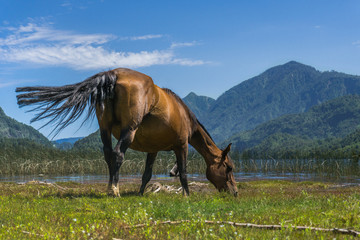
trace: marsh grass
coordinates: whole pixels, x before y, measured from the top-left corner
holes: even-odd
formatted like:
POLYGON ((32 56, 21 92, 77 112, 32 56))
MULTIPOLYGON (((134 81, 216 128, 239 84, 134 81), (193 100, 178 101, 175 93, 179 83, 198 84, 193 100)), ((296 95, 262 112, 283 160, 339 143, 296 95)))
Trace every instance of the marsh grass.
MULTIPOLYGON (((108 169, 103 156, 102 152, 88 152, 62 151, 54 149, 44 148, 34 149, 34 151, 20 148, 19 152, 13 151, 9 151, 2 149, 0 152, 0 175, 5 176, 37 175, 38 174, 54 175, 85 174, 108 174, 108 169)), ((291 175, 311 174, 317 178, 326 179, 333 179, 342 178, 348 176, 358 176, 360 171, 360 161, 352 159, 288 159, 284 160, 270 159, 239 159, 240 155, 235 153, 232 157, 235 164, 235 173, 256 173, 264 175, 271 174, 286 174, 291 175)), ((128 150, 125 155, 125 159, 120 169, 121 175, 138 175, 144 173, 146 154, 139 152, 128 150)), ((163 174, 167 175, 176 162, 175 155, 171 152, 160 152, 157 157, 153 170, 153 174, 163 174)), ((188 156, 187 167, 187 172, 191 174, 205 174, 206 170, 206 165, 204 160, 196 151, 190 151, 188 156)))
POLYGON ((360 161, 352 159, 288 159, 284 160, 268 159, 255 160, 253 159, 247 159, 243 160, 236 161, 238 167, 241 171, 245 173, 249 173, 276 174, 294 174, 292 175, 308 174, 316 176, 317 178, 328 179, 335 179, 339 178, 346 177, 358 176, 360 172, 360 161))
MULTIPOLYGON (((0 175, 30 175, 43 174, 52 175, 81 174, 108 174, 108 167, 101 153, 96 152, 92 153, 73 152, 57 151, 53 155, 47 154, 46 155, 38 154, 14 156, 0 154, 0 175)), ((133 151, 128 151, 124 161, 120 169, 120 173, 126 175, 135 175, 144 173, 146 154, 133 151)), ((155 174, 168 174, 176 162, 175 155, 171 153, 160 152, 158 155, 154 165, 153 172, 155 174)), ((187 167, 188 173, 205 173, 206 167, 205 161, 196 153, 190 152, 188 158, 188 162, 187 167)))
POLYGON ((33 184, 19 185, 11 183, 0 183, 0 239, 165 239, 323 239, 356 239, 351 236, 328 233, 307 231, 295 231, 291 228, 280 230, 267 230, 240 228, 224 224, 206 224, 204 220, 243 222, 261 224, 274 224, 331 228, 360 229, 360 186, 354 186, 345 188, 330 184, 311 182, 298 183, 285 181, 256 181, 239 183, 240 197, 236 198, 224 193, 217 193, 212 186, 208 185, 208 191, 192 192, 188 198, 172 193, 161 192, 157 194, 149 193, 142 197, 135 195, 139 187, 138 183, 121 183, 121 198, 108 197, 105 192, 106 184, 94 184, 58 183, 58 187, 50 185, 33 184), (153 223, 169 220, 173 221, 188 220, 188 222, 174 225, 157 225, 153 223), (138 224, 146 224, 142 228, 134 227, 138 224))

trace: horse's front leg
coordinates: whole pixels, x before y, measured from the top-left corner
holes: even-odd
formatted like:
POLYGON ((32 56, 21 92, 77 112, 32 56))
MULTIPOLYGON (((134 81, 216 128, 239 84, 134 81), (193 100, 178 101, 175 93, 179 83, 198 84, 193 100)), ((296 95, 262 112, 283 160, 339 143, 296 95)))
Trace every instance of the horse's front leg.
POLYGON ((176 157, 179 175, 180 176, 180 180, 183 190, 183 195, 188 196, 189 194, 188 183, 187 178, 186 167, 186 163, 188 151, 188 145, 187 143, 185 144, 179 148, 174 150, 176 157))
POLYGON ((145 169, 142 178, 142 184, 140 188, 139 194, 142 195, 143 195, 145 188, 147 184, 150 180, 152 176, 152 170, 155 159, 157 155, 157 153, 148 153, 147 156, 145 169))

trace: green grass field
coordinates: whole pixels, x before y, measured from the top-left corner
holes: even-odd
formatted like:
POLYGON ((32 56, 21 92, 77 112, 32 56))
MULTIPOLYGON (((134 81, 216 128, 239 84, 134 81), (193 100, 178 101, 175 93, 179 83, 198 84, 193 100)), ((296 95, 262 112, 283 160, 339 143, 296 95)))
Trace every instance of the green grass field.
MULTIPOLYGON (((360 186, 350 186, 346 187, 328 183, 276 181, 253 181, 239 183, 240 196, 236 198, 226 193, 219 193, 209 184, 190 187, 191 195, 187 198, 173 192, 160 191, 156 193, 150 191, 141 197, 137 195, 140 182, 121 183, 121 198, 113 198, 106 194, 106 184, 96 184, 61 183, 53 184, 29 183, 22 185, 11 183, 0 183, 0 239, 289 239, 355 239, 355 236, 308 230, 295 230, 293 226, 300 226, 349 229, 360 230, 360 186), (285 227, 280 230, 270 230, 239 227, 227 224, 228 221, 240 223, 265 224, 278 224, 285 227), (213 224, 206 221, 221 221, 213 224), (170 220, 173 224, 165 223, 170 220)), ((175 180, 160 182, 164 185, 170 185, 174 189, 178 189, 180 185, 175 180)))

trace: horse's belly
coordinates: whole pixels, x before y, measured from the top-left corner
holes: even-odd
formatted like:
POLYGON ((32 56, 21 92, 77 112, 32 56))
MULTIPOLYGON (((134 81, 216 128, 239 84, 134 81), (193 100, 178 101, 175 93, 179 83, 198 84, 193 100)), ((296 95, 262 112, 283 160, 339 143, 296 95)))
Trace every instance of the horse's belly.
POLYGON ((136 133, 133 141, 129 148, 139 151, 148 152, 152 152, 165 151, 172 150, 174 145, 176 145, 179 138, 175 131, 165 124, 160 121, 144 121, 139 127, 136 133))

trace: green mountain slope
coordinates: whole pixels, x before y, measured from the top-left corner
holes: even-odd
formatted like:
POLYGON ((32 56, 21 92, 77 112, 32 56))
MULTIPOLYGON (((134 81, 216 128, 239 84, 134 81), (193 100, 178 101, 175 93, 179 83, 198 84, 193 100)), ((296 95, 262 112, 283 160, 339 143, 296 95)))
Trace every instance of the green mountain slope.
POLYGON ((350 94, 360 93, 360 77, 336 72, 319 72, 315 68, 292 61, 283 65, 271 68, 258 76, 243 82, 227 91, 214 102, 207 113, 202 114, 206 116, 203 123, 217 141, 221 141, 239 132, 251 129, 262 123, 286 114, 305 112, 311 107, 331 99, 350 94))
POLYGON ((205 118, 207 113, 210 109, 213 104, 214 104, 215 100, 215 99, 209 97, 203 96, 199 96, 192 92, 186 96, 183 100, 185 103, 193 112, 200 121, 203 121, 205 118))
POLYGON ((310 139, 303 136, 296 136, 283 133, 276 133, 266 138, 259 144, 253 147, 247 149, 242 152, 242 158, 249 158, 262 159, 266 158, 283 159, 311 159, 315 158, 322 159, 344 159, 349 158, 359 160, 360 158, 360 130, 356 130, 345 137, 334 138, 336 137, 321 139, 310 139))
POLYGON ((41 144, 48 146, 52 146, 51 142, 44 136, 38 131, 32 127, 25 124, 19 122, 7 116, 1 108, 0 109, 0 138, 27 139, 29 139, 41 144))
MULTIPOLYGON (((75 142, 73 146, 73 149, 79 151, 99 152, 102 152, 103 146, 100 135, 100 131, 98 129, 97 131, 93 133, 88 136, 81 139, 75 142)), ((113 137, 113 143, 115 142, 116 144, 116 142, 113 137)))
POLYGON ((298 149, 318 145, 340 148, 347 145, 351 145, 356 139, 360 137, 357 131, 360 127, 360 95, 348 95, 335 99, 331 100, 319 105, 313 107, 308 111, 304 113, 286 115, 257 126, 255 129, 246 131, 236 135, 230 138, 236 148, 241 151, 245 149, 251 149, 254 151, 273 151, 277 149, 298 149))

